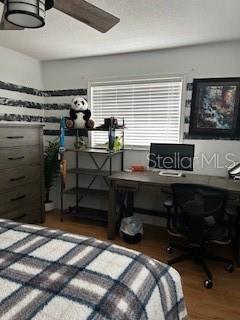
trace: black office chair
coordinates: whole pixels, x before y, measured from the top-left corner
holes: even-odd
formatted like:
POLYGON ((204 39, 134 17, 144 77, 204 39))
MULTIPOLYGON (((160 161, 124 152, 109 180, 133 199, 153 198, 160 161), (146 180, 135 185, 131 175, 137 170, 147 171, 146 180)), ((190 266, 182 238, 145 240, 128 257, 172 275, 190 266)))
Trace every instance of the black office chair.
POLYGON ((207 280, 203 281, 206 288, 212 288, 213 284, 213 278, 204 258, 216 261, 226 263, 225 271, 233 272, 233 261, 228 259, 210 254, 206 252, 206 244, 209 242, 215 242, 228 245, 231 241, 231 231, 230 224, 225 219, 226 205, 228 197, 228 192, 224 190, 201 185, 189 184, 172 184, 172 200, 167 200, 164 204, 168 212, 167 225, 168 233, 174 236, 184 236, 189 244, 185 246, 180 244, 171 242, 167 248, 167 253, 172 253, 172 247, 185 252, 184 254, 169 261, 168 264, 171 265, 192 258, 194 262, 200 264, 207 276, 207 280))

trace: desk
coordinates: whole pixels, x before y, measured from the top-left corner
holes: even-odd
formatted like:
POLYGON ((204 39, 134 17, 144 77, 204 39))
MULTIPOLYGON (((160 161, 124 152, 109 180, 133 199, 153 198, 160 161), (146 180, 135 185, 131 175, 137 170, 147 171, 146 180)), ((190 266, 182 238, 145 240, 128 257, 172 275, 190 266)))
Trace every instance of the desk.
MULTIPOLYGON (((116 234, 116 230, 117 222, 119 218, 119 214, 117 211, 117 195, 119 191, 138 192, 142 192, 152 194, 161 194, 161 190, 164 186, 169 188, 171 184, 176 183, 187 183, 200 184, 209 186, 222 188, 237 196, 238 199, 240 195, 240 182, 235 182, 231 179, 222 177, 203 175, 188 173, 184 176, 180 177, 173 177, 159 176, 158 172, 147 171, 145 172, 122 172, 114 174, 110 177, 111 186, 109 193, 109 200, 108 223, 108 239, 114 239, 116 234)), ((238 245, 238 262, 240 265, 240 250, 238 245)), ((240 238, 240 230, 238 236, 240 238)))

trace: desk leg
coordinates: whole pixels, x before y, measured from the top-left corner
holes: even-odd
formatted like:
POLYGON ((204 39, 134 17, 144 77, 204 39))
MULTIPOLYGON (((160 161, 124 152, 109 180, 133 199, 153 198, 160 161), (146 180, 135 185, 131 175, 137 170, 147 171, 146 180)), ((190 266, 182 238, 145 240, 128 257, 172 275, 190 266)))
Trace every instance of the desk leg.
POLYGON ((125 217, 131 217, 133 215, 134 201, 134 192, 128 192, 127 195, 127 206, 126 210, 125 217))
POLYGON ((115 239, 116 233, 116 219, 117 215, 116 210, 116 191, 114 187, 112 185, 109 190, 109 200, 108 219, 108 239, 112 240, 115 239))

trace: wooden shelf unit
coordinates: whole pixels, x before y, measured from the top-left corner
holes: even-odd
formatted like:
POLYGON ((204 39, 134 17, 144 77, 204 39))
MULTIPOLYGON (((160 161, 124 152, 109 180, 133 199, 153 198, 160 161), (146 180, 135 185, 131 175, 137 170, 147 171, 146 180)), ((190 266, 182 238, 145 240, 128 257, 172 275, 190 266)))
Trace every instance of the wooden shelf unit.
POLYGON ((113 159, 116 157, 120 157, 120 167, 119 171, 123 171, 124 167, 124 119, 123 122, 123 126, 115 128, 111 127, 108 129, 101 128, 87 129, 65 129, 65 133, 71 131, 70 135, 75 137, 75 141, 77 142, 81 136, 87 136, 89 132, 102 132, 104 131, 109 133, 109 143, 115 132, 120 130, 122 137, 122 149, 118 151, 108 150, 105 148, 97 148, 75 149, 74 148, 66 149, 64 153, 60 154, 63 161, 65 152, 70 152, 74 154, 75 158, 75 167, 67 169, 67 174, 75 175, 75 186, 69 189, 65 189, 63 181, 65 181, 61 177, 61 221, 63 221, 64 216, 73 216, 92 219, 91 220, 107 221, 107 211, 93 208, 88 208, 80 206, 80 203, 83 198, 87 196, 95 196, 107 199, 109 187, 110 185, 108 177, 112 175, 113 171, 113 159), (79 167, 79 160, 82 154, 88 154, 92 162, 95 166, 95 168, 83 168, 79 167), (64 210, 64 195, 70 195, 75 196, 75 205, 64 210), (98 177, 104 180, 106 185, 106 189, 101 189, 93 188, 93 184, 98 177), (84 175, 93 176, 87 187, 81 186, 81 176, 84 175), (103 157, 103 161, 101 165, 95 160, 95 155, 101 156, 103 157), (108 170, 104 169, 108 164, 108 170), (91 212, 93 213, 90 218, 91 212), (99 214, 99 220, 98 217, 98 212, 99 214), (105 218, 103 217, 105 213, 105 218))

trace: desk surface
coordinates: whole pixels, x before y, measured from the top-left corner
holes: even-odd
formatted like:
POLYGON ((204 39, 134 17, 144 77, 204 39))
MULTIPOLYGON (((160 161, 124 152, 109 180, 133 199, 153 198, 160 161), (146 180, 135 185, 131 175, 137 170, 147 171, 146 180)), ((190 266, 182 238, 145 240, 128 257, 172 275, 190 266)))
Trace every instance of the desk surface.
POLYGON ((110 180, 115 181, 138 182, 136 183, 164 186, 169 186, 174 183, 190 183, 206 185, 214 187, 222 188, 234 193, 240 194, 240 182, 235 182, 231 179, 226 177, 221 177, 188 173, 181 177, 173 177, 159 176, 158 172, 148 171, 143 172, 122 172, 116 173, 110 176, 110 180))

